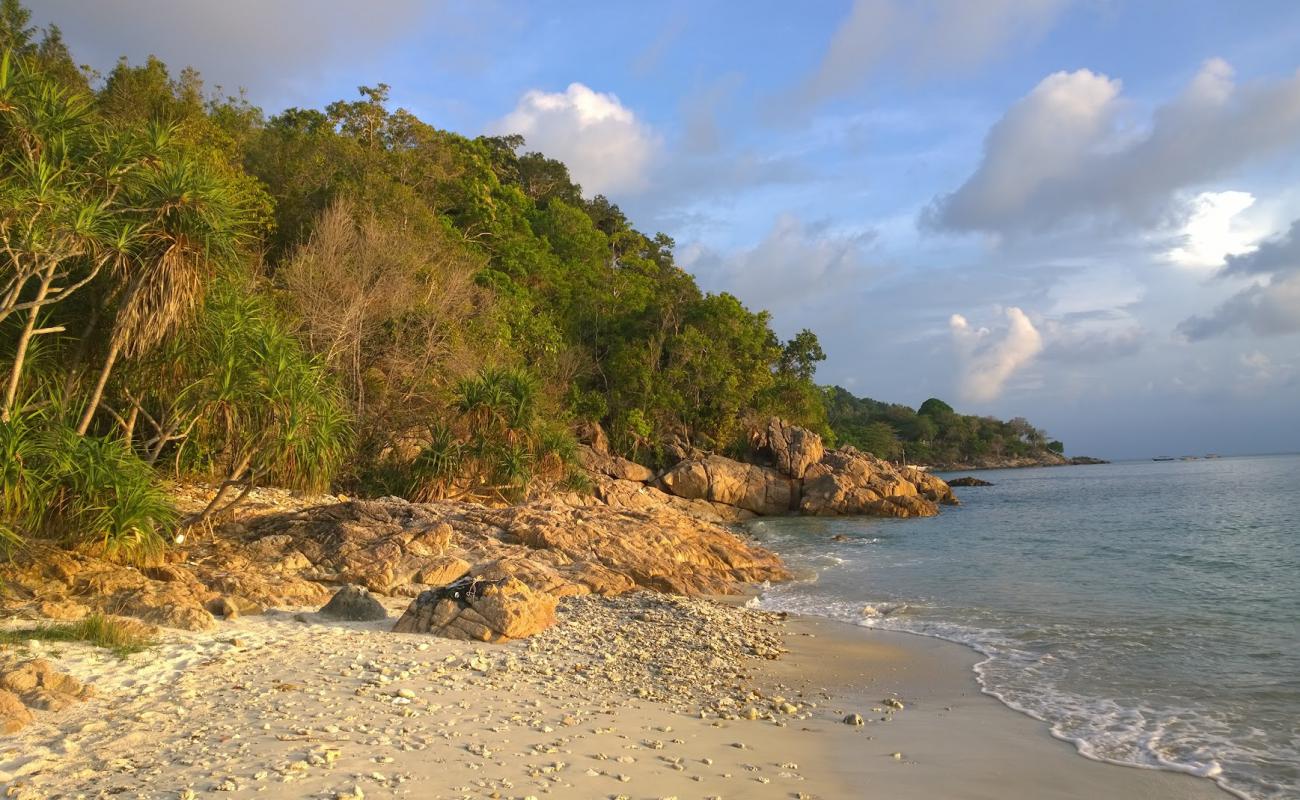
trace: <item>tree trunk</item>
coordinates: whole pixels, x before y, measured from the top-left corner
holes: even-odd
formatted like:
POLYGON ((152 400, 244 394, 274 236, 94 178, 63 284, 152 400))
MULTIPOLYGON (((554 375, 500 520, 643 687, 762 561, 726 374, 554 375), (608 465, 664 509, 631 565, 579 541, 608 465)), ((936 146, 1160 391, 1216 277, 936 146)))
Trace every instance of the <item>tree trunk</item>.
POLYGON ((6 388, 2 406, 0 406, 0 421, 9 422, 28 348, 35 329, 41 307, 39 303, 45 299, 55 272, 52 267, 43 277, 35 301, 39 304, 30 309, 28 319, 21 333, 16 347, 14 361, 6 388))
POLYGON ((79 423, 77 430, 78 434, 84 436, 86 433, 102 399, 104 390, 112 369, 120 352, 120 344, 114 341, 111 345, 90 400, 79 423))

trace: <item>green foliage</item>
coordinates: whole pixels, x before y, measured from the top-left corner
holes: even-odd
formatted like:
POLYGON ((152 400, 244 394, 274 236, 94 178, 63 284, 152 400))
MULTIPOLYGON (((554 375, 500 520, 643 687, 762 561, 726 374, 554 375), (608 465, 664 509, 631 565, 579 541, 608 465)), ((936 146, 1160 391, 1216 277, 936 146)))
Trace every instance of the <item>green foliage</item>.
POLYGON ((888 404, 866 398, 858 398, 840 387, 829 387, 823 390, 830 423, 839 442, 849 444, 883 458, 899 459, 904 458, 913 463, 940 464, 969 462, 981 458, 1033 456, 1047 450, 1060 453, 1048 444, 1045 434, 1020 417, 1004 422, 992 418, 957 414, 946 402, 935 398, 928 398, 917 411, 899 404, 888 404))
POLYGON ((159 557, 166 546, 167 532, 176 519, 175 512, 164 492, 157 487, 152 470, 133 453, 129 445, 119 439, 81 436, 66 422, 45 413, 23 412, 0 424, 0 454, 6 458, 0 476, 0 531, 10 548, 40 534, 127 563, 150 563, 159 557))
POLYGON ((0 630, 0 643, 14 645, 33 640, 52 642, 83 642, 109 650, 115 655, 121 658, 143 651, 154 644, 154 640, 143 633, 131 623, 125 623, 100 614, 92 614, 80 620, 73 622, 41 625, 36 627, 5 630, 0 630))

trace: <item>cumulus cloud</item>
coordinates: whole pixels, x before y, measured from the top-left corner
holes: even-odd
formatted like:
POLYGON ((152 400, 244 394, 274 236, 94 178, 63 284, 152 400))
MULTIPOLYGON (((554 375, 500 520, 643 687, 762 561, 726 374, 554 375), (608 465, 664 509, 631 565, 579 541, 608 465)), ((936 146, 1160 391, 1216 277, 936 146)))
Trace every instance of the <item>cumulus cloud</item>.
POLYGON ((855 0, 847 17, 836 30, 817 69, 800 86, 797 99, 806 107, 864 84, 872 70, 885 60, 900 61, 914 74, 972 67, 1004 51, 1016 40, 1035 40, 1048 30, 1067 4, 1066 0, 985 0, 977 4, 960 0, 855 0))
POLYGON ((1286 335, 1300 332, 1300 220, 1296 220, 1285 233, 1264 241, 1255 251, 1230 257, 1220 275, 1227 277, 1245 277, 1257 281, 1232 296, 1207 315, 1195 316, 1183 321, 1178 328, 1179 333, 1193 341, 1206 339, 1243 327, 1260 336, 1286 335))
POLYGON ((1041 231, 1084 218, 1106 218, 1140 226, 1152 226, 1175 205, 1178 192, 1216 178, 1257 157, 1300 149, 1300 71, 1284 79, 1237 85, 1225 60, 1208 60, 1180 95, 1156 109, 1148 125, 1136 131, 1124 124, 1120 81, 1086 70, 1051 74, 1011 107, 987 134, 982 161, 968 180, 953 193, 935 199, 923 221, 937 228, 1005 234, 1041 231))
MULTIPOLYGON (((873 234, 838 234, 810 226, 793 214, 782 214, 775 220, 772 228, 756 246, 729 253, 720 253, 696 242, 679 250, 678 261, 698 277, 706 289, 731 291, 750 305, 797 317, 798 309, 810 300, 839 296, 865 281, 873 273, 865 249, 873 239, 873 234)), ((828 305, 820 301, 815 304, 824 310, 828 305)))
POLYGON ((576 81, 563 92, 550 93, 539 90, 528 91, 519 101, 514 110, 490 126, 492 133, 524 135, 529 150, 536 150, 565 163, 587 194, 639 191, 647 186, 650 167, 660 147, 659 137, 613 94, 598 92, 576 81))
POLYGON ((973 328, 965 317, 955 313, 948 320, 954 346, 961 365, 959 389, 964 399, 975 402, 988 402, 1000 396, 1007 382, 1015 373, 1031 363, 1043 348, 1042 336, 1024 312, 1019 307, 1008 307, 1005 312, 1007 327, 997 335, 986 327, 973 328))
POLYGON ((118 0, 109 4, 76 0, 32 0, 33 21, 58 24, 76 57, 102 70, 111 67, 122 54, 136 62, 153 53, 176 69, 189 65, 198 68, 208 80, 230 89, 249 88, 257 98, 271 93, 297 95, 304 82, 317 79, 322 66, 337 65, 342 57, 351 69, 384 52, 393 41, 410 32, 431 7, 417 0, 390 0, 374 13, 358 13, 355 4, 341 0, 225 0, 213 2, 174 0, 118 0))

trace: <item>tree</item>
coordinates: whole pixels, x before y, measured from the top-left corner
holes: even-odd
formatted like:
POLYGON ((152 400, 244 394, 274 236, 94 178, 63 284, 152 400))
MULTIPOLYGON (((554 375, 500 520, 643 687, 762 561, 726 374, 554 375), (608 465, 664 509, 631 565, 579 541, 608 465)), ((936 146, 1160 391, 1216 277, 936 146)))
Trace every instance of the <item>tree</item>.
POLYGON ((85 435, 98 409, 110 374, 120 356, 135 357, 148 352, 187 322, 220 265, 233 262, 247 234, 248 213, 234 187, 213 169, 187 153, 160 148, 161 158, 143 168, 122 194, 130 211, 131 237, 123 257, 116 261, 114 294, 118 297, 105 355, 97 379, 76 430, 85 435))
POLYGON ((791 375, 803 381, 811 381, 815 375, 817 363, 825 360, 826 356, 815 333, 808 329, 803 329, 784 345, 779 363, 779 370, 783 373, 791 375))

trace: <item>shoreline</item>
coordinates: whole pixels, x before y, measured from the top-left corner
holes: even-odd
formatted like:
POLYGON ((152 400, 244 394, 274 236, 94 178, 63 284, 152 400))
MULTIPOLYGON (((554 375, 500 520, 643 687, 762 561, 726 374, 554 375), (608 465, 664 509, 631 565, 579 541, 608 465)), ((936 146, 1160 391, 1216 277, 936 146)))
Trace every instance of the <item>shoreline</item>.
POLYGON ((1036 721, 981 691, 970 668, 979 655, 962 645, 919 635, 866 629, 827 619, 753 611, 736 604, 637 593, 619 598, 577 598, 566 601, 559 626, 533 639, 492 646, 388 631, 392 623, 339 623, 288 611, 222 623, 213 632, 172 634, 161 646, 125 663, 81 645, 37 647, 60 666, 99 683, 98 696, 0 742, 0 783, 8 782, 19 798, 94 796, 114 790, 155 798, 217 796, 386 797, 576 797, 935 798, 1228 798, 1211 781, 1173 772, 1128 768, 1086 759, 1036 721), (841 721, 854 712, 869 720, 857 728, 841 721), (895 696, 905 707, 893 711, 882 702, 895 696))
POLYGON ((1091 759, 1078 752, 1074 744, 1053 735, 1048 724, 1015 709, 982 689, 973 668, 983 657, 967 645, 921 634, 873 629, 826 618, 791 615, 790 660, 773 664, 774 676, 826 687, 848 714, 856 710, 870 721, 860 729, 866 739, 837 737, 830 744, 835 756, 818 766, 846 792, 860 792, 865 785, 891 798, 1001 798, 1024 797, 1084 800, 1097 797, 1166 800, 1224 800, 1235 796, 1210 779, 1182 772, 1091 759), (905 709, 885 715, 881 703, 886 697, 898 697, 905 709), (819 671, 800 676, 799 663, 819 665, 819 671))

